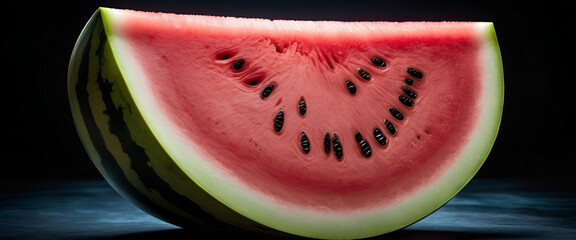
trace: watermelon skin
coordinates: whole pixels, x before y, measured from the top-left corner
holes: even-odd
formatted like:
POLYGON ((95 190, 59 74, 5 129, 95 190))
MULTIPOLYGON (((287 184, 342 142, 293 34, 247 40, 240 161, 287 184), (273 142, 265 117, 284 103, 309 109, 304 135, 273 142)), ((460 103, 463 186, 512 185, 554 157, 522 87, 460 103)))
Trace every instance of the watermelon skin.
MULTIPOLYGON (((495 138, 501 115, 503 92, 502 70, 491 72, 490 79, 496 79, 495 88, 491 90, 496 98, 491 100, 491 119, 485 119, 490 123, 483 130, 480 146, 468 152, 469 158, 482 159, 473 166, 462 167, 459 174, 445 177, 436 185, 449 187, 438 192, 438 187, 430 189, 421 196, 431 198, 433 203, 419 204, 416 198, 400 207, 394 214, 401 212, 403 216, 397 216, 382 218, 377 213, 356 222, 367 227, 354 229, 336 227, 320 229, 315 226, 306 227, 292 221, 287 228, 277 222, 269 223, 266 215, 260 219, 260 223, 245 216, 232 208, 229 203, 224 203, 197 183, 173 158, 166 150, 167 146, 162 144, 158 138, 158 133, 151 130, 151 123, 147 121, 125 80, 127 72, 120 71, 117 53, 110 43, 110 9, 101 8, 95 13, 80 36, 72 56, 69 69, 69 91, 71 106, 77 128, 86 149, 97 168, 112 186, 125 197, 147 212, 161 219, 182 227, 193 227, 204 225, 218 229, 236 230, 241 229, 267 234, 282 235, 286 233, 317 238, 345 239, 369 237, 392 231, 406 226, 434 211, 460 190, 479 168, 486 157, 495 138), (458 179, 456 183, 446 183, 458 179)), ((487 43, 494 52, 499 52, 493 29, 489 32, 491 41, 487 43)), ((501 61, 498 54, 493 54, 489 68, 501 66, 501 61)))
POLYGON ((92 17, 82 32, 78 40, 70 62, 68 77, 69 95, 71 107, 78 132, 88 153, 96 167, 111 186, 123 196, 148 213, 167 222, 186 228, 195 228, 199 225, 221 230, 237 231, 243 229, 273 235, 285 235, 246 218, 222 204, 204 191, 181 171, 157 141, 143 119, 128 91, 121 73, 116 64, 103 24, 101 12, 99 9, 92 17))

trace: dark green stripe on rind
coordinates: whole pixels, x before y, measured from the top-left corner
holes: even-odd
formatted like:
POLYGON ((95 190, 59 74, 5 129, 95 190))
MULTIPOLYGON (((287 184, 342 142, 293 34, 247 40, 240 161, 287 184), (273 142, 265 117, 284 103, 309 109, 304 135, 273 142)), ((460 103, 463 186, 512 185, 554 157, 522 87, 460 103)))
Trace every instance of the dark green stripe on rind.
MULTIPOLYGON (((91 80, 89 74, 89 66, 92 61, 96 60, 101 64, 105 60, 103 56, 105 46, 107 42, 99 12, 93 18, 86 30, 89 35, 85 36, 86 45, 82 55, 82 59, 79 68, 78 80, 75 85, 76 93, 76 98, 79 104, 81 113, 92 143, 97 150, 102 162, 101 163, 110 182, 129 199, 136 202, 140 207, 156 215, 161 212, 159 217, 170 222, 180 222, 185 220, 164 210, 138 191, 127 179, 123 171, 118 165, 114 156, 106 147, 106 143, 97 126, 96 120, 92 114, 89 97, 93 93, 89 93, 87 89, 87 85, 91 80), (93 47, 97 48, 96 52, 101 54, 97 59, 90 59, 90 51, 93 47), (98 43, 98 46, 92 46, 91 43, 98 43), (98 38, 98 41, 94 41, 93 38, 98 38)), ((102 92, 102 100, 106 106, 106 111, 101 113, 110 116, 109 131, 117 136, 123 141, 122 148, 127 153, 135 152, 137 154, 131 154, 131 166, 138 172, 151 172, 146 167, 140 166, 139 162, 144 164, 149 161, 141 148, 132 141, 123 120, 122 113, 123 109, 115 107, 111 99, 112 85, 108 79, 104 79, 102 75, 102 69, 99 69, 97 76, 96 82, 102 92)), ((153 176, 157 179, 157 175, 153 173, 152 175, 143 175, 148 177, 153 176)), ((151 190, 160 188, 150 186, 151 190)))
POLYGON ((279 233, 238 214, 216 200, 194 183, 175 165, 147 127, 128 92, 112 53, 105 31, 101 11, 97 11, 88 23, 78 41, 71 63, 71 68, 69 76, 70 100, 79 130, 85 128, 87 136, 81 136, 85 145, 92 145, 96 151, 91 153, 93 160, 107 179, 120 193, 151 214, 168 222, 184 227, 196 228, 201 223, 220 229, 238 230, 232 226, 208 213, 205 208, 213 209, 226 216, 237 225, 260 232, 279 233), (167 183, 152 166, 160 164, 168 165, 170 173, 180 177, 182 181, 167 183), (185 196, 171 188, 176 184, 185 184, 195 196, 185 196), (157 202, 167 202, 172 209, 168 209, 157 202), (133 139, 134 135, 145 135, 146 139, 133 139), (140 182, 146 189, 135 187, 134 182, 140 182), (126 159, 119 157, 118 149, 121 149, 126 159), (125 169, 120 165, 129 162, 129 170, 125 169), (104 134, 113 135, 116 139, 110 140, 104 134), (200 199, 202 206, 190 199, 200 199), (98 111, 96 104, 100 106, 104 111, 98 111), (91 88, 99 91, 90 90, 90 84, 96 84, 91 88), (151 196, 150 192, 157 193, 158 196, 151 196), (127 171, 134 171, 130 177, 127 171), (107 122, 101 121, 108 118, 107 122), (103 129, 103 125, 109 128, 103 129))

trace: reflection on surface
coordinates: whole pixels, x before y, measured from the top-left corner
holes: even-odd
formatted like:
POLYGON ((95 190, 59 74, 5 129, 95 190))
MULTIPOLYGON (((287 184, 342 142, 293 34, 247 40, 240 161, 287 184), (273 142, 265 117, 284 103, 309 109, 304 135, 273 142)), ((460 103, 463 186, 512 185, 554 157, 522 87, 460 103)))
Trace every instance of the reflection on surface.
MULTIPOLYGON (((255 240, 260 238, 244 233, 227 233, 203 228, 184 230, 161 221, 143 212, 118 195, 106 182, 98 180, 91 181, 70 181, 39 183, 3 183, 0 199, 0 239, 177 239, 212 239, 230 237, 248 237, 255 240)), ((568 185, 560 185, 555 182, 539 181, 522 181, 478 179, 472 181, 465 189, 443 207, 429 216, 405 229, 374 238, 373 239, 511 239, 531 239, 570 238, 576 235, 576 191, 568 185)))

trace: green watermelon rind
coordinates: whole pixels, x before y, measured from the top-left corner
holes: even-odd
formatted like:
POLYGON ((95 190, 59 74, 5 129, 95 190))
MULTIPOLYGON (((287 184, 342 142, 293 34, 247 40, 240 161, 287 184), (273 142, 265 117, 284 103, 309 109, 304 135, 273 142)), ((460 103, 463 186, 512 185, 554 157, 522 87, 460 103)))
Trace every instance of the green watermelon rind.
POLYGON ((502 66, 497 38, 492 23, 477 23, 478 34, 484 39, 483 54, 479 62, 484 68, 486 94, 492 95, 482 97, 483 110, 470 141, 452 168, 436 181, 399 204, 380 210, 371 209, 353 214, 340 215, 326 212, 319 214, 309 210, 283 206, 263 194, 253 191, 215 165, 207 164, 200 153, 186 145, 187 141, 162 113, 146 83, 143 71, 131 59, 130 46, 116 34, 114 22, 121 21, 120 11, 100 7, 81 34, 71 58, 69 73, 69 93, 73 115, 80 136, 95 165, 112 186, 125 197, 154 216, 185 228, 195 224, 205 224, 218 228, 236 228, 229 225, 258 232, 275 234, 280 232, 273 229, 297 235, 316 238, 343 239, 371 237, 399 229, 411 224, 439 208, 460 191, 479 169, 489 154, 498 132, 502 112, 504 89, 502 66), (92 84, 91 92, 82 88, 92 84))
POLYGON ((208 194, 193 181, 186 174, 173 160, 156 138, 144 119, 129 90, 124 77, 126 71, 121 72, 111 47, 109 29, 106 29, 106 9, 100 8, 91 18, 79 37, 71 57, 68 73, 68 84, 69 100, 75 124, 83 144, 96 167, 111 186, 124 197, 148 213, 158 218, 181 227, 194 228, 205 226, 220 230, 227 229, 234 231, 240 228, 262 233, 282 235, 278 231, 272 230, 245 217, 228 208, 208 194))

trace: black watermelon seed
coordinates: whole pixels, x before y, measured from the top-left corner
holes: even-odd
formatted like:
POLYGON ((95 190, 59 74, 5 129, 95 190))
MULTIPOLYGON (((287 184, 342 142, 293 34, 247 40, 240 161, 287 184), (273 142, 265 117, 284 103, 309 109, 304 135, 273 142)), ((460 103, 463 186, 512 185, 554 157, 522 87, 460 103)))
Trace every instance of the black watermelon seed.
POLYGON ((354 95, 357 91, 356 86, 349 80, 345 81, 346 87, 351 94, 354 95))
POLYGON ((377 66, 380 67, 386 67, 386 62, 380 58, 376 57, 373 57, 372 59, 372 63, 377 66))
POLYGON ((408 69, 407 67, 407 72, 411 75, 416 78, 421 79, 423 78, 423 74, 419 71, 413 68, 409 67, 408 69))
POLYGON ((414 103, 410 98, 403 95, 400 95, 399 97, 399 101, 406 106, 411 107, 413 107, 414 103))
POLYGON ((357 143, 360 143, 363 139, 362 135, 358 132, 360 131, 355 131, 354 136, 357 143))
POLYGON ((387 120, 385 120, 385 125, 387 129, 390 134, 395 135, 396 133, 396 129, 392 123, 387 120))
POLYGON ((403 87, 402 89, 405 94, 409 97, 413 99, 414 99, 418 96, 417 95, 414 91, 407 87, 403 87))
POLYGON ((307 154, 310 150, 310 144, 309 140, 307 136, 303 131, 300 138, 300 143, 302 151, 307 154))
POLYGON ((262 99, 266 99, 271 93, 275 87, 275 85, 274 84, 270 84, 268 85, 263 89, 261 93, 261 97, 262 99))
POLYGON ((238 70, 240 70, 243 66, 245 62, 243 59, 238 59, 240 60, 236 60, 233 64, 233 66, 232 64, 233 69, 238 70))
POLYGON ((404 81, 405 83, 409 85, 413 85, 414 81, 414 80, 409 78, 405 78, 404 81))
POLYGON ((306 114, 306 104, 303 98, 300 98, 299 105, 298 103, 299 113, 302 117, 303 116, 306 114))
POLYGON ((395 118, 400 121, 404 120, 404 116, 403 115, 398 109, 391 107, 390 106, 389 111, 393 116, 395 118))
POLYGON ((370 80, 371 77, 369 73, 364 70, 360 68, 357 68, 358 73, 362 79, 363 78, 365 80, 370 80))
POLYGON ((360 148, 363 155, 363 156, 367 158, 371 156, 371 150, 370 146, 366 140, 361 140, 359 143, 360 148))
POLYGON ((377 142, 378 143, 382 146, 385 146, 386 144, 386 138, 382 132, 379 128, 375 128, 373 132, 374 137, 377 142))
POLYGON ((331 145, 331 139, 330 134, 326 132, 324 138, 324 150, 326 154, 329 154, 330 153, 331 145))
POLYGON ((276 115, 274 121, 273 125, 276 132, 280 132, 282 129, 284 121, 284 117, 283 110, 279 110, 276 115))
POLYGON ((343 151, 342 146, 337 135, 334 132, 333 136, 332 141, 335 154, 336 158, 340 160, 343 156, 343 151))

